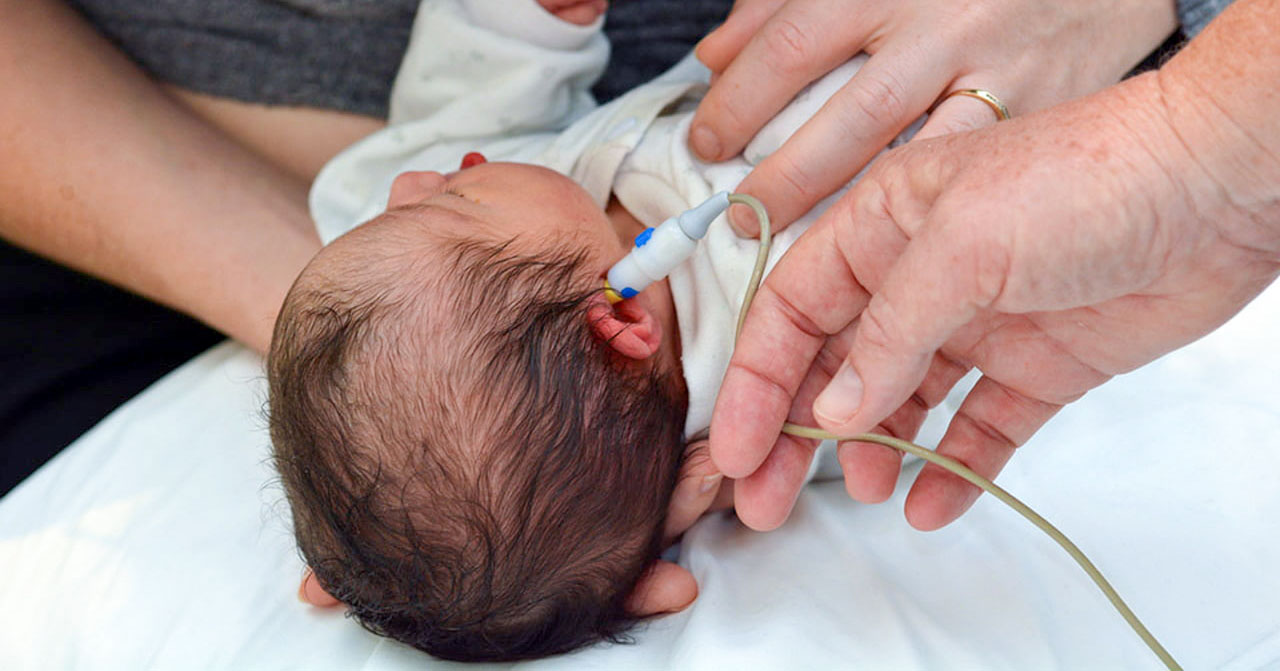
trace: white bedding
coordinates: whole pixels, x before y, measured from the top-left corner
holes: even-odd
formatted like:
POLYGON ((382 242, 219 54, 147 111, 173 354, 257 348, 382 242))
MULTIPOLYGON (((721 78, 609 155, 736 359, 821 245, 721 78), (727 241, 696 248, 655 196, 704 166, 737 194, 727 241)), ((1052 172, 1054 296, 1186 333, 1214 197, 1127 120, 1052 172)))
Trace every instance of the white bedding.
MULTIPOLYGON (((262 415, 263 379, 256 357, 228 343, 202 355, 128 403, 0 502, 0 669, 279 669, 421 669, 447 666, 408 648, 373 637, 339 614, 306 608, 293 597, 301 568, 289 534, 283 497, 271 471, 262 415)), ((691 609, 639 630, 634 645, 600 646, 574 655, 526 664, 532 668, 984 668, 1158 668, 1158 664, 1073 563, 1040 533, 988 496, 957 524, 930 534, 912 531, 900 517, 904 485, 887 505, 862 506, 845 499, 840 483, 819 483, 806 489, 789 524, 775 533, 755 534, 723 516, 704 520, 687 536, 681 560, 695 572, 704 591, 691 609)), ((1280 354, 1280 288, 1273 288, 1219 332, 1136 373, 1114 381, 1062 412, 1017 455, 999 481, 1064 530, 1094 559, 1138 614, 1187 668, 1280 669, 1280 354)))

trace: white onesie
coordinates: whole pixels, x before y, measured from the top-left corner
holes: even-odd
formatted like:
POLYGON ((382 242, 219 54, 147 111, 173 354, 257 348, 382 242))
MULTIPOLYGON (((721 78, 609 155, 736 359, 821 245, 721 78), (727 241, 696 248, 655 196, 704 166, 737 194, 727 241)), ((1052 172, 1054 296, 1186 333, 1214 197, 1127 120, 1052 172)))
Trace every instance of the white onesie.
MULTIPOLYGON (((483 0, 428 0, 422 4, 392 95, 389 126, 341 153, 324 168, 311 189, 310 204, 321 238, 326 243, 383 211, 394 177, 409 170, 455 171, 464 153, 477 150, 491 160, 529 162, 556 170, 580 183, 603 209, 612 194, 641 222, 649 227, 702 202, 719 190, 732 191, 753 166, 778 147, 853 75, 865 57, 856 58, 805 90, 757 135, 741 157, 713 165, 692 157, 685 142, 693 110, 706 88, 709 72, 690 55, 665 74, 603 106, 596 105, 587 90, 607 62, 608 48, 600 29, 602 20, 584 28, 558 20, 531 0, 496 3, 483 0)), ((706 428, 730 356, 737 314, 758 248, 758 241, 738 238, 722 215, 713 223, 693 256, 670 275, 690 403, 685 430, 688 437, 706 428)), ((839 192, 774 238, 771 266, 839 192)))

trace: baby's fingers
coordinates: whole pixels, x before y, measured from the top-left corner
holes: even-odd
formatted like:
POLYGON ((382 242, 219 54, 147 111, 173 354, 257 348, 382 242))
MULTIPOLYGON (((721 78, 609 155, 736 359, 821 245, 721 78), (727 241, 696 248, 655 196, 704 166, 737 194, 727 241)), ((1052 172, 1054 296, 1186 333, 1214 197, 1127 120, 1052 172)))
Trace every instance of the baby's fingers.
POLYGON ((699 440, 688 446, 678 480, 670 501, 664 531, 664 542, 670 544, 676 540, 704 514, 710 510, 716 501, 724 478, 711 459, 707 440, 699 440))

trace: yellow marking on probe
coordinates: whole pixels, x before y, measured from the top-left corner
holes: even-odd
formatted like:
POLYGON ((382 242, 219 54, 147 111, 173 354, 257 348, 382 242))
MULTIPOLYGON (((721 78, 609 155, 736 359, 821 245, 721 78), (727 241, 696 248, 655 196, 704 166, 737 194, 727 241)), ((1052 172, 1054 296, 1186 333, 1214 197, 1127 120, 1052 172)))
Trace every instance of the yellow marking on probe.
POLYGON ((622 302, 624 299, 616 290, 612 288, 606 277, 603 281, 605 292, 605 298, 612 304, 616 304, 622 302))

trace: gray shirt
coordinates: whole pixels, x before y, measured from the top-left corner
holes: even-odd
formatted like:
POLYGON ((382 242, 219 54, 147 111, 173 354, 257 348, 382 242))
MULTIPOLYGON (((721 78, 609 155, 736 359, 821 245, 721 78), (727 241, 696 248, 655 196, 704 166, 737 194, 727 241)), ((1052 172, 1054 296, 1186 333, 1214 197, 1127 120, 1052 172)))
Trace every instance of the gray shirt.
MULTIPOLYGON (((156 78, 205 94, 270 105, 305 105, 385 117, 392 83, 405 49, 419 0, 69 0, 105 35, 156 78)), ((614 0, 610 5, 604 30, 614 48, 609 67, 592 91, 602 103, 649 80, 674 64, 726 16, 733 0, 614 0)), ((1183 34, 1193 37, 1232 0, 1178 0, 1183 34)))
MULTIPOLYGON (((269 105, 304 105, 386 117, 391 86, 405 50, 419 0, 69 0, 103 33, 153 77, 202 93, 269 105)), ((677 62, 726 16, 733 0, 613 0, 608 11, 605 31, 613 46, 613 58, 593 92, 602 102, 653 78, 677 62)))

